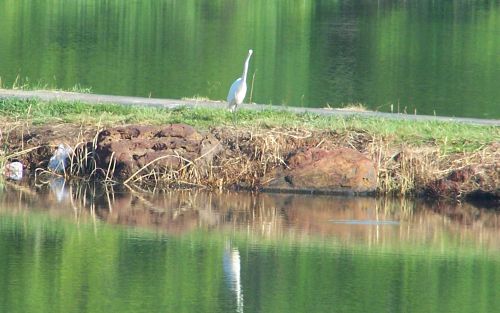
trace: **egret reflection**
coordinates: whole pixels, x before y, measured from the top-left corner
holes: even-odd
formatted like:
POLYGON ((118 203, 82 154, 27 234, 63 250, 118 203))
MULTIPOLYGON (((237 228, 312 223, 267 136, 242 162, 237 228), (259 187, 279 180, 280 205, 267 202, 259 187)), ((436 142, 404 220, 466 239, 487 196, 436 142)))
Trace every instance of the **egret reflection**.
POLYGON ((234 294, 236 301, 236 312, 240 313, 243 312, 243 297, 241 281, 241 261, 239 251, 236 247, 233 247, 230 242, 227 242, 225 246, 223 258, 223 267, 224 273, 227 279, 227 282, 230 289, 234 294))
POLYGON ((62 177, 53 177, 49 180, 49 184, 51 192, 55 195, 57 202, 61 203, 62 202, 66 200, 71 200, 71 193, 68 187, 64 178, 62 177))

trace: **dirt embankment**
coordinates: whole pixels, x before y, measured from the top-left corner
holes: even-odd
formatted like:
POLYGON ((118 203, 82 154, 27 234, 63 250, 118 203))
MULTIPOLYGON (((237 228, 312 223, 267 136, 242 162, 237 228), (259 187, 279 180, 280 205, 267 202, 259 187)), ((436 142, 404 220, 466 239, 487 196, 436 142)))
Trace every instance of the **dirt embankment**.
POLYGON ((41 173, 47 169, 48 162, 58 144, 68 144, 75 152, 65 175, 101 180, 125 182, 143 187, 193 186, 211 189, 225 189, 238 188, 292 192, 345 193, 372 193, 425 195, 431 197, 445 197, 457 199, 471 197, 496 201, 500 198, 500 144, 496 143, 470 153, 443 154, 438 146, 431 143, 424 145, 416 145, 396 143, 389 138, 378 137, 359 130, 325 131, 313 131, 301 129, 248 129, 229 127, 219 127, 204 131, 199 131, 187 125, 147 126, 132 126, 102 129, 66 124, 38 127, 15 127, 7 131, 2 131, 3 158, 7 161, 21 161, 29 174, 41 173))

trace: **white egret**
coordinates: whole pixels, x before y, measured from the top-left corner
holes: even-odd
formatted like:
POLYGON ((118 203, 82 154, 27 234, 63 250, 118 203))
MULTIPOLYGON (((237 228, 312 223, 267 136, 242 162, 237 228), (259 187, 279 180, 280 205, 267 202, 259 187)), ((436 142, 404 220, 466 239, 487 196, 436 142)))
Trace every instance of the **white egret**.
POLYGON ((228 106, 230 111, 234 113, 236 110, 238 105, 242 104, 246 94, 247 88, 246 80, 249 62, 251 56, 254 51, 250 49, 244 64, 244 68, 242 76, 234 81, 230 88, 227 98, 228 106))

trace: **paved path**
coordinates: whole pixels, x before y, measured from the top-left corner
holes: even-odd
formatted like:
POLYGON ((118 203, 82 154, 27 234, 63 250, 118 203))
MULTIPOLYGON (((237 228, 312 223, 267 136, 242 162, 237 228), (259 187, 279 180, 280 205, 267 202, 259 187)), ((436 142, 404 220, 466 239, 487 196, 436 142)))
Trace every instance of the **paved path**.
MULTIPOLYGON (((83 102, 91 104, 106 103, 111 103, 125 105, 149 106, 169 108, 171 109, 185 106, 190 107, 225 108, 227 103, 220 101, 186 100, 164 99, 106 95, 90 94, 69 92, 37 90, 32 91, 20 90, 12 90, 0 89, 0 98, 18 98, 22 99, 35 98, 47 101, 52 100, 75 101, 83 102)), ((243 107, 248 109, 259 110, 267 109, 280 110, 299 113, 307 112, 325 115, 350 116, 354 115, 361 116, 426 121, 435 121, 456 122, 472 124, 485 125, 500 126, 500 120, 496 119, 461 118, 437 116, 404 114, 375 112, 365 112, 351 111, 340 109, 327 109, 279 106, 271 105, 243 104, 243 107)))

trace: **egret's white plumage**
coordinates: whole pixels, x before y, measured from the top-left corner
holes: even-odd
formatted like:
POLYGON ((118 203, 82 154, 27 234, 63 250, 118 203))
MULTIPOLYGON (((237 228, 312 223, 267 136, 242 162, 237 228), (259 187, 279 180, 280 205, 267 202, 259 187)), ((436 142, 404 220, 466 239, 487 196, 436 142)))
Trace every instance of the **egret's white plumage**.
POLYGON ((244 68, 242 76, 234 81, 230 88, 227 98, 228 105, 230 112, 235 112, 237 108, 243 101, 245 97, 247 89, 246 79, 248 70, 249 61, 252 54, 253 50, 250 49, 244 64, 244 68))

